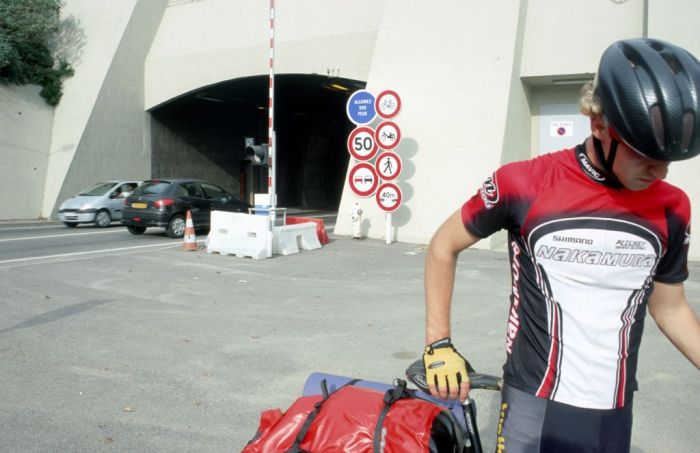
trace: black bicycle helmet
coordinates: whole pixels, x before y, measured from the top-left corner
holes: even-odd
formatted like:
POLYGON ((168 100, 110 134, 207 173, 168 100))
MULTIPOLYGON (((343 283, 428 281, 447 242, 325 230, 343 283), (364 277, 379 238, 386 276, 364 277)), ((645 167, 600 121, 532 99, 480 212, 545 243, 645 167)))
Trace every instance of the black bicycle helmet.
POLYGON ((617 41, 603 53, 598 71, 595 92, 602 106, 604 118, 615 135, 628 146, 648 158, 666 161, 675 161, 688 159, 700 154, 700 62, 689 52, 677 46, 655 39, 640 38, 617 41))

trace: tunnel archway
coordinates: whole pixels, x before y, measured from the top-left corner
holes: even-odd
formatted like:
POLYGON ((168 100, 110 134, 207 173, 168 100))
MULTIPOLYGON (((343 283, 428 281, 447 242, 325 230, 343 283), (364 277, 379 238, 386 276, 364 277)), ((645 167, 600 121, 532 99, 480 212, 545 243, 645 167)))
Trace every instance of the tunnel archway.
MULTIPOLYGON (((251 187, 261 188, 259 182, 245 181, 246 174, 267 175, 264 171, 252 172, 243 169, 252 164, 246 159, 245 148, 252 141, 256 144, 266 143, 268 131, 268 76, 257 76, 230 80, 196 90, 151 109, 151 177, 199 177, 220 184, 232 193, 252 203, 251 187)), ((276 181, 278 200, 277 206, 337 210, 342 193, 349 157, 346 147, 347 136, 354 126, 346 117, 346 105, 349 95, 356 90, 364 88, 365 82, 315 75, 292 74, 275 76, 276 181)))

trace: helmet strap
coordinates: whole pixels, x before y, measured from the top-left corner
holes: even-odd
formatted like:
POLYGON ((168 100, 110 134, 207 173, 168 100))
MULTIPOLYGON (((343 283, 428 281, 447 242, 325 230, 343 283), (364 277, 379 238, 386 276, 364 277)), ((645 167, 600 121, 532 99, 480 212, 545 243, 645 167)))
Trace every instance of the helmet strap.
POLYGON ((617 139, 611 137, 610 148, 607 158, 606 158, 601 141, 597 137, 592 137, 596 156, 605 174, 606 180, 606 184, 612 187, 619 188, 624 187, 614 173, 613 166, 616 156, 618 145, 619 143, 617 139))

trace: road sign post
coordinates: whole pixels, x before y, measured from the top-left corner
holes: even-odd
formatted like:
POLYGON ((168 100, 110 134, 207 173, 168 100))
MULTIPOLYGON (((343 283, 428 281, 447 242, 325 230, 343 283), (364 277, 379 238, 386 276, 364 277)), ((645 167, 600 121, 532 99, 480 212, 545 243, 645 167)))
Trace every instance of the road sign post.
POLYGON ((401 204, 402 198, 402 194, 400 189, 395 183, 382 183, 377 189, 375 198, 379 207, 386 212, 385 221, 385 234, 386 244, 388 245, 392 243, 392 217, 391 213, 398 209, 401 204))
POLYGON ((389 121, 398 115, 401 109, 401 100, 397 92, 390 90, 383 91, 375 98, 373 94, 366 90, 358 90, 351 94, 346 105, 346 112, 349 120, 357 126, 348 136, 347 145, 348 151, 355 160, 360 162, 354 164, 348 175, 350 188, 358 197, 369 197, 374 195, 378 205, 386 214, 386 244, 392 244, 392 214, 401 204, 402 193, 399 187, 390 181, 395 180, 401 172, 402 162, 398 155, 391 151, 398 146, 401 139, 401 130, 395 122, 389 121), (372 122, 378 115, 383 121, 374 129, 366 125, 372 122), (369 162, 376 157, 380 147, 383 151, 373 164, 369 162))

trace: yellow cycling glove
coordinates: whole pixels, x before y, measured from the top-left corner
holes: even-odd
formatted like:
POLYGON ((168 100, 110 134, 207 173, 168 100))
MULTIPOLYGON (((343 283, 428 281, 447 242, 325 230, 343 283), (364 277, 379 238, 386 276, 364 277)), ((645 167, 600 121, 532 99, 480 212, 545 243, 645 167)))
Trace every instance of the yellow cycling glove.
POLYGON ((426 346, 423 356, 423 360, 426 372, 426 377, 428 385, 435 385, 439 391, 444 390, 449 395, 451 389, 459 393, 460 382, 469 382, 469 377, 467 371, 467 361, 456 351, 449 337, 437 341, 426 346))

